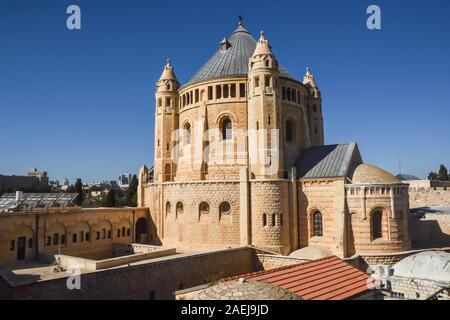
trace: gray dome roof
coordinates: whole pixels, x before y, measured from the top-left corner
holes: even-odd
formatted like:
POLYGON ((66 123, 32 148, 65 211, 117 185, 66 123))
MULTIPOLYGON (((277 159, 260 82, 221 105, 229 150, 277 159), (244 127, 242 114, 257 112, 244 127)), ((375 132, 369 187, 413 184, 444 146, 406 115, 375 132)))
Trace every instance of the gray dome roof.
MULTIPOLYGON (((246 29, 240 25, 232 34, 229 39, 229 43, 223 51, 219 49, 197 73, 191 78, 187 84, 217 78, 231 76, 238 76, 247 75, 248 71, 248 66, 249 60, 256 48, 256 41, 246 29)), ((295 80, 283 66, 279 65, 280 76, 286 78, 295 80)), ((226 41, 225 38, 222 42, 226 41)))
POLYGON ((241 279, 243 280, 223 282, 219 283, 208 288, 199 293, 196 300, 303 300, 301 297, 283 288, 275 286, 264 282, 248 281, 241 279))
POLYGON ((450 283, 450 254, 442 251, 426 251, 405 258, 393 266, 394 272, 394 276, 413 278, 441 282, 450 283))

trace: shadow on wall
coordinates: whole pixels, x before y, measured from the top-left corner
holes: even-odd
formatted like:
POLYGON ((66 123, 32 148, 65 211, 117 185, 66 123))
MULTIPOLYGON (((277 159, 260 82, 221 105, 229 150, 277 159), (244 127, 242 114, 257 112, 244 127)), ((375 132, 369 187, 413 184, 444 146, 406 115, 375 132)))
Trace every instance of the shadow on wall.
POLYGON ((158 235, 157 227, 152 218, 149 212, 145 217, 141 217, 136 221, 135 230, 134 243, 143 244, 147 244, 161 246, 162 242, 158 235))
POLYGON ((411 233, 412 247, 416 249, 450 247, 450 236, 449 232, 450 222, 450 212, 448 213, 429 207, 411 209, 411 233))
POLYGON ((158 235, 157 228, 153 220, 152 220, 150 216, 148 220, 149 222, 149 235, 150 233, 149 240, 149 244, 154 245, 162 245, 162 242, 159 236, 158 235))

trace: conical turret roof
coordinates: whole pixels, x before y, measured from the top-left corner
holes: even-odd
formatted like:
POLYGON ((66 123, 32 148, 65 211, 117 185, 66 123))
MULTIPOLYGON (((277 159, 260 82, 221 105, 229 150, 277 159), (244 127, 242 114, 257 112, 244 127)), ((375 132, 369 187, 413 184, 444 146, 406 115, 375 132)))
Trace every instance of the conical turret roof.
POLYGON ((261 31, 260 34, 260 38, 257 42, 255 52, 254 50, 253 56, 260 55, 268 55, 272 54, 271 47, 267 39, 266 39, 263 31, 261 31))
POLYGON ((177 80, 172 66, 171 63, 170 59, 167 59, 167 63, 166 64, 159 80, 177 80))
MULTIPOLYGON (((217 78, 230 76, 240 76, 248 74, 248 65, 249 59, 255 51, 257 42, 247 30, 243 26, 241 22, 236 30, 228 38, 230 45, 226 50, 220 49, 211 57, 189 81, 188 84, 195 82, 217 78)), ((294 79, 285 68, 280 65, 279 68, 280 76, 285 78, 294 79)))

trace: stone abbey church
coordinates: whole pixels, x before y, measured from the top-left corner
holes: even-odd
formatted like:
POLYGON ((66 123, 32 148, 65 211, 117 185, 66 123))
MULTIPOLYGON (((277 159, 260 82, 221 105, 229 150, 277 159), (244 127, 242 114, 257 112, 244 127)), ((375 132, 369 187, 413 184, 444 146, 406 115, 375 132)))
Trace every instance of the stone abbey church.
POLYGON ((297 79, 280 64, 263 32, 256 41, 241 23, 232 34, 217 44, 217 51, 186 84, 181 85, 178 81, 173 67, 169 60, 156 84, 154 168, 142 167, 139 173, 138 206, 149 208, 153 226, 149 236, 149 243, 161 244, 194 251, 252 245, 257 248, 286 255, 306 247, 314 247, 342 257, 348 257, 358 253, 375 253, 404 251, 410 248, 408 217, 409 208, 408 185, 384 170, 364 163, 356 143, 326 145, 324 139, 322 94, 311 71, 307 70, 302 80, 297 79))

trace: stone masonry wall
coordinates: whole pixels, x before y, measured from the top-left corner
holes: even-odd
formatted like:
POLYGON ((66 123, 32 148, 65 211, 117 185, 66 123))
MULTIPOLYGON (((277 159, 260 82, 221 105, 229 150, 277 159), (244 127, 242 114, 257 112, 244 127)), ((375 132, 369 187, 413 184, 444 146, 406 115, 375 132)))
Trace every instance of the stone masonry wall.
POLYGON ((186 183, 166 183, 159 186, 149 186, 146 198, 154 199, 154 203, 149 203, 152 220, 156 221, 159 238, 164 245, 173 246, 185 250, 214 249, 240 245, 240 207, 239 182, 227 181, 220 182, 208 181, 199 181, 186 183), (221 211, 221 203, 229 203, 229 211, 221 211), (209 207, 209 211, 200 210, 201 203, 206 203, 209 207))
POLYGON ((337 213, 343 213, 345 197, 344 192, 344 184, 343 180, 323 180, 311 181, 305 180, 298 184, 298 204, 300 215, 300 226, 299 230, 300 240, 300 247, 303 247, 316 245, 326 247, 333 251, 336 255, 343 255, 341 230, 344 219, 337 213), (313 235, 313 214, 319 211, 322 215, 323 227, 323 237, 318 237, 313 235))
POLYGON ((144 264, 140 262, 123 267, 82 274, 81 279, 81 290, 68 290, 66 284, 67 279, 63 278, 32 283, 32 284, 11 287, 0 277, 0 299, 69 299, 73 300, 84 299, 137 299, 141 300, 152 299, 174 299, 173 293, 178 290, 199 285, 226 277, 247 273, 254 271, 254 259, 253 250, 248 248, 238 248, 228 250, 185 256, 177 256, 158 259, 144 264))
POLYGON ((422 207, 433 205, 443 205, 450 206, 450 188, 409 188, 409 200, 411 208, 422 207))
POLYGON ((135 239, 135 224, 141 218, 145 219, 147 226, 151 225, 148 208, 110 208, 88 209, 68 209, 60 208, 47 211, 35 211, 12 213, 5 213, 0 215, 0 265, 16 263, 18 256, 18 239, 26 237, 25 260, 36 260, 36 254, 55 254, 59 252, 68 255, 82 255, 88 258, 98 258, 110 254, 114 243, 132 243, 135 239), (57 243, 53 240, 57 234, 57 243))
MULTIPOLYGON (((395 276, 390 278, 391 288, 392 292, 397 294, 401 294, 404 298, 409 299, 416 299, 420 300, 425 299, 439 291, 442 287, 437 282, 425 280, 415 279, 395 276)), ((437 295, 438 300, 450 300, 450 287, 437 295)))
POLYGON ((262 180, 251 182, 251 210, 252 214, 251 221, 251 227, 252 245, 284 254, 290 254, 289 224, 289 205, 288 180, 262 180))
POLYGON ((261 266, 261 270, 268 270, 281 267, 298 264, 310 261, 310 260, 301 259, 290 257, 274 255, 266 254, 258 254, 257 257, 261 266))

